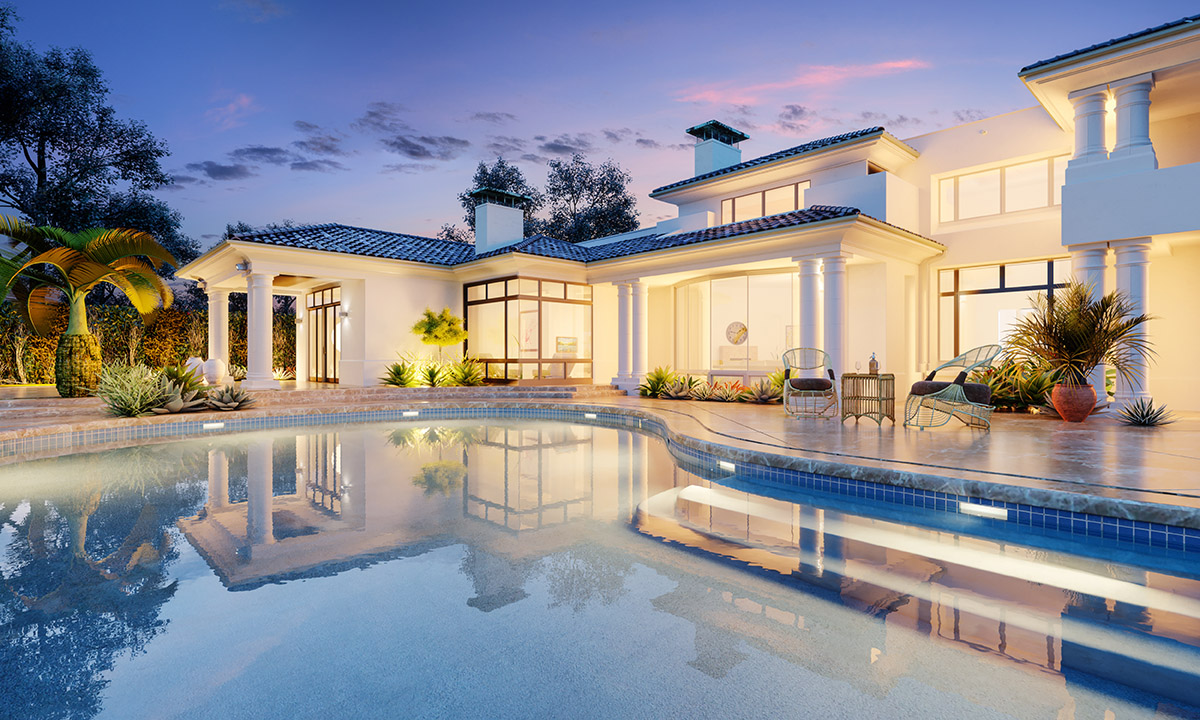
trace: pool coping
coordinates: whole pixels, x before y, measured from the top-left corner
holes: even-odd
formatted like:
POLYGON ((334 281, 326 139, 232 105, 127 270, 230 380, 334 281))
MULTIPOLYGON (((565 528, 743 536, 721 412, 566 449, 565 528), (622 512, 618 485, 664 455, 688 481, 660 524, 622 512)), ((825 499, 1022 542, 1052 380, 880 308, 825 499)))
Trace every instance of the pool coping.
MULTIPOLYGON (((889 502, 941 509, 961 501, 1004 507, 1035 528, 1049 516, 1056 527, 1064 524, 1078 534, 1126 539, 1156 532, 1184 531, 1187 539, 1200 551, 1200 508, 1121 497, 1096 495, 1054 485, 1072 486, 1070 482, 1020 476, 1027 484, 1007 482, 1004 473, 962 469, 946 475, 946 468, 834 454, 836 459, 816 457, 809 451, 793 450, 794 454, 729 445, 729 441, 768 447, 776 446, 712 430, 701 420, 682 411, 581 400, 568 401, 494 400, 390 401, 358 404, 353 410, 323 406, 277 406, 230 412, 208 412, 133 418, 106 418, 0 431, 0 466, 36 459, 200 436, 276 428, 374 421, 495 417, 522 411, 531 418, 587 421, 590 414, 619 418, 628 428, 628 421, 652 424, 676 455, 680 451, 716 468, 721 458, 769 485, 814 489, 889 502), (878 497, 874 486, 884 486, 878 497), (720 439, 703 439, 704 433, 720 439)), ((1169 535, 1159 546, 1170 547, 1169 535)))

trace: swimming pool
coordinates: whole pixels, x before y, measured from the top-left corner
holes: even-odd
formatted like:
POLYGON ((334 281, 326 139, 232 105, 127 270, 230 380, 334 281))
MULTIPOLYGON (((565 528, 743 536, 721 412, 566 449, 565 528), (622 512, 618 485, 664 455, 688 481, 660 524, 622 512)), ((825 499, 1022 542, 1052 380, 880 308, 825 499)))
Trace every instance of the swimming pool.
POLYGON ((735 466, 713 466, 641 432, 597 423, 472 419, 319 426, 170 441, 0 467, 0 569, 7 587, 0 605, 0 717, 54 717, 864 717, 1154 717, 1156 712, 1197 712, 1200 669, 1200 583, 1193 560, 1168 553, 1098 552, 1077 538, 1018 534, 989 521, 796 488, 770 488, 735 466))

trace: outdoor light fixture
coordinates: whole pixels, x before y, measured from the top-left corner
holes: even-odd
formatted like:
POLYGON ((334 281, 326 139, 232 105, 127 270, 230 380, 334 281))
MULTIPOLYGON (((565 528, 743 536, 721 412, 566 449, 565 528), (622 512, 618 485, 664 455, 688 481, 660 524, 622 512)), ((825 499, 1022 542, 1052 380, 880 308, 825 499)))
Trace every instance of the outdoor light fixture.
POLYGON ((339 318, 344 319, 349 317, 349 312, 345 310, 341 310, 338 314, 339 318))
POLYGON ((250 265, 249 261, 244 261, 236 264, 235 269, 239 271, 246 272, 250 270, 250 265))
POLYGON ((959 502, 959 509, 962 513, 981 517, 1008 520, 1008 510, 1002 507, 991 506, 959 502))

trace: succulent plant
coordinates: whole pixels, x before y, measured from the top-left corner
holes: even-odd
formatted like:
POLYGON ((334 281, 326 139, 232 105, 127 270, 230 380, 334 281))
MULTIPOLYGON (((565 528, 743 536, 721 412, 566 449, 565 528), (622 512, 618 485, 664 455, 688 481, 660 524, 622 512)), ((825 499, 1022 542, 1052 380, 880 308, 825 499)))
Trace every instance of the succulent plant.
POLYGON ((664 389, 676 380, 677 376, 669 366, 664 368, 660 366, 656 368, 647 374, 644 381, 639 386, 639 392, 641 396, 646 397, 656 398, 660 397, 664 389))
POLYGON ((294 370, 284 367, 275 367, 273 370, 273 378, 277 381, 287 381, 297 379, 294 370))
POLYGON ((430 362, 419 369, 418 377, 418 384, 433 387, 442 387, 446 385, 449 379, 449 375, 441 365, 436 362, 430 362))
POLYGON ((417 366, 411 362, 403 360, 390 364, 385 371, 385 375, 380 379, 382 384, 395 387, 414 387, 418 385, 417 370, 417 366))
POLYGON ((255 398, 240 388, 232 385, 227 385, 220 388, 214 388, 210 390, 206 399, 209 406, 215 410, 229 411, 248 408, 254 404, 255 398))
POLYGON ((786 379, 786 374, 785 370, 777 370, 769 374, 767 378, 771 385, 777 389, 781 394, 783 389, 783 385, 786 379))
POLYGON ((482 364, 472 358, 464 358, 443 368, 449 378, 450 384, 457 386, 479 386, 484 384, 484 374, 482 364))
POLYGON ((1118 413, 1118 419, 1124 424, 1134 426, 1154 427, 1171 423, 1175 421, 1174 415, 1164 406, 1156 407, 1152 399, 1139 399, 1121 408, 1118 413))
POLYGON ((715 399, 715 387, 711 384, 704 381, 699 381, 691 390, 691 395, 692 399, 700 401, 706 401, 715 399))
POLYGON ((121 365, 104 367, 100 375, 95 395, 103 400, 109 413, 116 416, 127 417, 135 417, 146 414, 161 404, 163 393, 162 375, 161 371, 140 365, 127 366, 121 365))
POLYGON ((778 401, 782 395, 781 389, 775 386, 770 379, 760 379, 747 389, 747 400, 754 403, 764 404, 778 401))
POLYGON ((682 400, 687 400, 692 398, 692 392, 698 382, 689 377, 678 379, 666 386, 661 392, 660 397, 665 399, 682 400))
POLYGON ((188 412, 194 412, 206 409, 207 405, 205 396, 201 395, 199 389, 187 389, 165 376, 162 381, 163 400, 160 406, 152 408, 151 412, 158 414, 168 414, 188 412))
POLYGON ((172 365, 162 368, 162 374, 165 379, 173 383, 180 388, 182 392, 194 391, 198 393, 204 389, 205 385, 202 376, 193 370, 183 365, 172 365))
POLYGON ((713 399, 723 402, 739 402, 745 400, 748 390, 737 381, 729 381, 714 385, 713 399))
POLYGON ((245 366, 231 363, 228 368, 228 375, 234 380, 245 380, 247 373, 247 369, 245 366))

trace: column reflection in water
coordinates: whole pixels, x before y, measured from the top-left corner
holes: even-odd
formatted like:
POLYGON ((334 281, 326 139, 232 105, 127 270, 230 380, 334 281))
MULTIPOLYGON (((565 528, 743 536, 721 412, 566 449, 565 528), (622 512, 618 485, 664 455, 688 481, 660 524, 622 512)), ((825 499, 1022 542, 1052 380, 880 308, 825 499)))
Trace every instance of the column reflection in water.
POLYGON ((270 437, 253 440, 247 451, 248 495, 247 524, 247 540, 252 546, 274 543, 272 507, 273 493, 273 442, 270 437))
POLYGON ((214 510, 224 508, 228 503, 229 493, 228 482, 229 478, 228 471, 228 459, 223 449, 211 449, 208 453, 208 490, 207 505, 209 509, 214 510))

